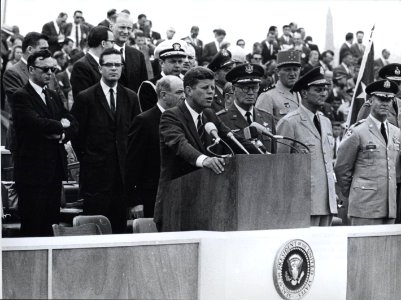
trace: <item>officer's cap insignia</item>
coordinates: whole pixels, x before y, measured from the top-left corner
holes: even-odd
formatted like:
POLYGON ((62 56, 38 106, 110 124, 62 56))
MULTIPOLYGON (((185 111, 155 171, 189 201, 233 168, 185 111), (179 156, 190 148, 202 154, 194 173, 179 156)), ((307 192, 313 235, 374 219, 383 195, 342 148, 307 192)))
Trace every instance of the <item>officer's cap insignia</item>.
POLYGON ((245 72, 249 74, 251 74, 253 71, 253 66, 249 64, 245 66, 245 72))
POLYGON ((227 50, 226 49, 222 49, 221 52, 222 55, 225 56, 229 56, 229 54, 227 50))
POLYGON ((387 79, 384 83, 384 88, 390 88, 391 84, 390 83, 387 79))
POLYGON ((174 43, 172 46, 175 51, 179 51, 181 49, 181 45, 178 43, 174 43))
POLYGON ((397 66, 394 72, 395 74, 395 75, 399 76, 401 73, 401 72, 397 66))
POLYGON ((351 131, 353 130, 349 129, 346 134, 347 136, 351 136, 353 132, 351 131))

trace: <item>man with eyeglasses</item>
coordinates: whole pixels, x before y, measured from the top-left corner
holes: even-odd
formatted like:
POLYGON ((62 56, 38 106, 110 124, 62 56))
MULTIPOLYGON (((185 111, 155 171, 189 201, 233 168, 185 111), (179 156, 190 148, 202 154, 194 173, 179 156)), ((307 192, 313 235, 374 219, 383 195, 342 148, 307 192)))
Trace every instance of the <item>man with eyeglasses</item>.
POLYGON ((226 78, 226 74, 235 66, 235 62, 233 61, 231 52, 228 50, 222 49, 214 56, 212 60, 207 67, 214 72, 216 88, 215 86, 215 95, 212 104, 211 108, 216 112, 220 112, 220 111, 225 109, 225 99, 223 95, 223 88, 227 82, 226 78))
POLYGON ((60 200, 62 184, 62 180, 66 180, 67 168, 67 154, 63 145, 77 132, 77 123, 75 119, 64 107, 62 101, 56 92, 47 87, 53 74, 56 69, 54 60, 48 50, 41 50, 30 55, 27 61, 29 76, 29 80, 27 84, 15 92, 12 97, 13 104, 12 106, 15 130, 18 147, 13 154, 14 162, 14 177, 18 194, 18 209, 21 219, 21 235, 29 237, 44 236, 52 236, 52 224, 58 224, 60 220, 60 200))
POLYGON ((282 51, 277 54, 277 63, 275 71, 278 77, 278 81, 274 88, 260 94, 255 105, 258 109, 265 111, 271 114, 275 117, 275 121, 277 122, 288 113, 295 110, 299 107, 299 101, 296 93, 292 92, 291 89, 299 78, 301 66, 301 54, 297 51, 289 50, 287 51, 282 51))
MULTIPOLYGON (((234 132, 236 132, 243 137, 245 137, 243 129, 251 125, 251 123, 255 122, 260 124, 273 134, 275 134, 276 130, 273 116, 269 113, 260 110, 254 107, 260 86, 259 85, 264 74, 264 70, 263 67, 257 64, 241 64, 227 73, 226 77, 227 81, 232 83, 232 87, 234 94, 234 102, 228 109, 217 114, 223 122, 226 125, 234 132)), ((258 133, 257 139, 262 142, 265 149, 261 150, 264 152, 265 150, 271 153, 275 151, 275 144, 273 140, 258 133)))
POLYGON ((114 44, 114 36, 111 30, 103 26, 95 26, 89 33, 88 40, 89 50, 85 55, 74 64, 71 74, 70 82, 71 82, 73 96, 74 100, 77 97, 78 93, 90 87, 99 82, 101 75, 99 72, 99 57, 105 49, 112 48, 114 44))
MULTIPOLYGON (((323 67, 316 67, 300 78, 291 89, 295 92, 299 92, 302 98, 302 104, 299 108, 283 117, 277 124, 277 134, 285 136, 300 141, 308 147, 311 158, 311 166, 310 170, 311 182, 311 226, 331 226, 333 215, 337 213, 337 206, 335 188, 335 183, 332 159, 333 155, 334 140, 332 132, 332 126, 330 121, 319 109, 326 99, 328 95, 328 87, 330 83, 325 80, 323 67)), ((294 153, 294 146, 298 152, 308 152, 305 148, 293 142, 283 144, 277 144, 277 153, 294 153)))
POLYGON ((399 91, 397 84, 389 79, 372 82, 366 87, 365 91, 371 103, 370 112, 367 118, 359 121, 349 128, 339 147, 335 168, 335 174, 344 196, 349 199, 348 215, 352 225, 371 225, 394 224, 397 215, 396 192, 396 178, 400 162, 400 129, 390 123, 388 119, 389 111, 392 105, 394 97, 399 91))
POLYGON ((133 119, 139 112, 138 99, 136 93, 120 84, 119 81, 123 66, 121 53, 113 48, 108 48, 100 55, 99 59, 101 79, 98 83, 78 94, 73 105, 71 112, 76 118, 79 123, 79 131, 77 137, 72 140, 72 145, 80 163, 80 193, 84 200, 83 213, 87 215, 103 215, 109 218, 112 226, 113 233, 124 233, 126 229, 126 218, 127 208, 124 198, 125 180, 126 158, 128 143, 128 130, 133 119))
POLYGON ((86 46, 87 41, 89 32, 91 30, 84 24, 83 23, 83 12, 79 10, 78 10, 74 12, 73 16, 74 22, 72 23, 68 23, 63 26, 62 30, 64 33, 64 35, 74 41, 74 44, 73 49, 77 48, 81 50, 83 50, 86 46))

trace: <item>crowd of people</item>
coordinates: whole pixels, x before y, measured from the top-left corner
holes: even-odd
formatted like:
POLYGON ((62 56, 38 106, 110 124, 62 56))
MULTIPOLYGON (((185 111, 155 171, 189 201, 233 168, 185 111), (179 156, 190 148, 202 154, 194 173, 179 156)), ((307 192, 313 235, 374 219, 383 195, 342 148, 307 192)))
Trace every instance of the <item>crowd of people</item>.
POLYGON ((79 192, 83 202, 83 215, 103 215, 109 218, 114 233, 125 233, 129 217, 154 217, 157 225, 161 227, 161 204, 157 195, 159 182, 165 182, 200 168, 207 168, 219 175, 224 171, 224 155, 243 153, 271 155, 278 153, 307 152, 311 153, 311 226, 330 226, 342 199, 349 202, 348 214, 351 225, 392 224, 399 217, 400 177, 400 112, 401 64, 389 62, 390 53, 386 48, 374 63, 375 81, 366 88, 366 102, 359 113, 358 120, 351 128, 345 128, 365 48, 363 32, 348 33, 338 55, 339 65, 333 68, 333 62, 337 55, 330 49, 321 51, 304 29, 293 22, 282 27, 282 35, 276 26, 269 27, 265 40, 254 43, 252 53, 245 52, 245 39, 239 39, 234 46, 225 40, 226 30, 219 28, 214 30, 215 40, 205 44, 198 38, 200 27, 191 26, 189 36, 178 39, 172 26, 166 30, 166 39, 152 29, 152 21, 141 13, 134 22, 129 10, 107 12, 107 17, 96 26, 84 21, 83 11, 74 11, 73 22, 67 23, 68 15, 62 12, 54 20, 44 24, 41 32, 30 32, 22 37, 17 27, 2 27, 2 115, 11 117, 5 147, 11 151, 14 163, 14 178, 18 195, 22 236, 52 236, 52 225, 60 222, 60 198, 63 180, 67 179, 67 153, 79 162, 79 192), (294 139, 302 143, 277 143, 276 134, 294 139), (229 147, 216 143, 210 131, 219 135, 229 147), (211 123, 216 127, 205 126, 211 123))

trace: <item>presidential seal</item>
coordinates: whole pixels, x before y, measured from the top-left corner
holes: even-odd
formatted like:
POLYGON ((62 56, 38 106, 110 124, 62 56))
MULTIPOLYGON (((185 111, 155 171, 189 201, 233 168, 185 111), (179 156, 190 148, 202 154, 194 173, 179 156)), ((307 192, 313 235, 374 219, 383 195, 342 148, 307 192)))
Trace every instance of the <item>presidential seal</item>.
POLYGON ((315 270, 315 262, 312 250, 308 244, 302 240, 297 239, 286 242, 277 253, 276 256, 273 268, 273 277, 275 286, 278 293, 282 298, 287 300, 294 299, 300 299, 307 294, 311 287, 314 278, 315 270))

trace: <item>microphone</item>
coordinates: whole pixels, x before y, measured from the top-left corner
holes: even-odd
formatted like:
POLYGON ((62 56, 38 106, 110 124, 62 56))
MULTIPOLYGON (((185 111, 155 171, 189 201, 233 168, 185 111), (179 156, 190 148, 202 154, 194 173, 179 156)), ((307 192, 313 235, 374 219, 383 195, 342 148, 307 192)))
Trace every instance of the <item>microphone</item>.
POLYGON ((231 131, 227 133, 227 137, 229 138, 239 147, 247 154, 249 155, 250 154, 240 142, 235 138, 234 134, 231 131))
POLYGON ((276 136, 274 135, 270 132, 262 125, 258 123, 254 122, 253 121, 250 125, 250 127, 252 127, 256 129, 260 134, 263 134, 269 137, 274 139, 279 138, 281 138, 281 136, 276 136))
POLYGON ((259 139, 259 134, 256 128, 248 126, 243 129, 245 139, 249 140, 254 144, 258 151, 262 154, 267 154, 268 152, 264 145, 263 144, 259 139))
POLYGON ((205 131, 215 139, 215 144, 217 144, 219 143, 221 139, 218 134, 218 131, 214 123, 210 122, 207 122, 204 126, 205 131))

